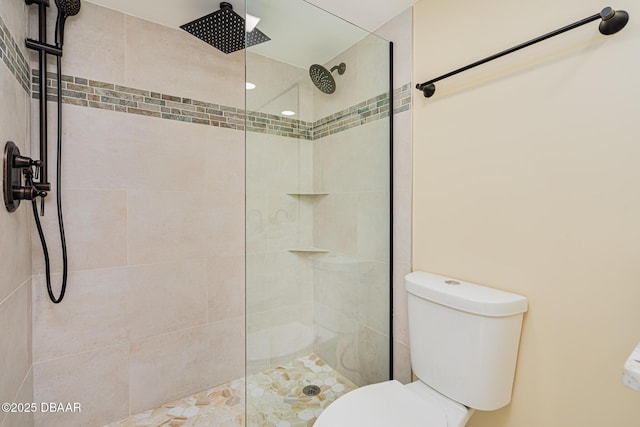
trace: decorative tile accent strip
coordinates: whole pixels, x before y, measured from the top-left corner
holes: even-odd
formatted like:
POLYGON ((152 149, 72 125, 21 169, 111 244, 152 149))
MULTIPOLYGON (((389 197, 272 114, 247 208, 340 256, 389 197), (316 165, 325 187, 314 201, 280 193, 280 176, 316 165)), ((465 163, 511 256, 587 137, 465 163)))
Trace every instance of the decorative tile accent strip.
POLYGON ((313 131, 313 140, 315 140, 358 126, 390 116, 389 115, 389 97, 387 92, 365 101, 321 119, 313 123, 312 127, 313 131))
POLYGON ((413 84, 409 83, 404 85, 400 88, 394 89, 394 100, 393 111, 395 115, 402 112, 407 111, 411 108, 412 98, 413 91, 411 89, 413 84))
POLYGON ((305 121, 287 118, 275 115, 251 111, 247 111, 247 130, 251 132, 262 133, 308 140, 312 140, 313 132, 312 123, 305 121))
MULTIPOLYGON (((314 122, 303 121, 254 111, 246 111, 238 108, 148 91, 77 77, 62 75, 62 99, 63 103, 191 123, 242 130, 259 133, 309 140, 315 140, 384 118, 389 116, 389 97, 386 92, 314 122)), ((407 84, 394 91, 394 113, 408 110, 411 105, 411 84, 407 84)), ((53 73, 47 73, 47 100, 57 102, 57 76, 53 73)), ((39 98, 38 70, 32 70, 33 98, 39 98)))
MULTIPOLYGON (((73 76, 63 75, 61 79, 62 83, 62 99, 63 103, 87 107, 147 116, 152 117, 198 124, 244 130, 245 118, 245 111, 237 108, 143 90, 73 76)), ((47 73, 47 99, 56 103, 58 83, 56 73, 47 73)), ((32 70, 33 86, 32 98, 39 99, 40 89, 38 84, 39 70, 32 70)))
POLYGON ((28 93, 30 92, 29 77, 29 65, 27 61, 16 43, 14 38, 10 33, 1 16, 0 18, 0 58, 2 61, 18 81, 25 91, 28 93))

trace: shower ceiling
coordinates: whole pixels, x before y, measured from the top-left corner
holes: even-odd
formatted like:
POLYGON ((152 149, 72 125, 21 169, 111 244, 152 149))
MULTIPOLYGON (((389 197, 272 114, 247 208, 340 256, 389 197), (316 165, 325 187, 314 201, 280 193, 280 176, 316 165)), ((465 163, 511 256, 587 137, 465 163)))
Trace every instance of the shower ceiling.
MULTIPOLYGON (((271 41, 255 47, 250 50, 266 56, 306 69, 310 64, 327 62, 362 38, 366 33, 345 23, 339 22, 324 12, 311 7, 307 2, 300 0, 248 0, 248 12, 261 18, 258 28, 271 37, 271 41), (288 16, 292 19, 282 19, 288 16)), ((182 25, 219 9, 220 0, 87 0, 87 1, 177 29, 182 25)), ((349 21, 369 31, 375 30, 379 26, 415 3, 415 0, 314 0, 309 2, 349 21)), ((238 14, 243 15, 245 1, 241 0, 227 0, 238 14)))

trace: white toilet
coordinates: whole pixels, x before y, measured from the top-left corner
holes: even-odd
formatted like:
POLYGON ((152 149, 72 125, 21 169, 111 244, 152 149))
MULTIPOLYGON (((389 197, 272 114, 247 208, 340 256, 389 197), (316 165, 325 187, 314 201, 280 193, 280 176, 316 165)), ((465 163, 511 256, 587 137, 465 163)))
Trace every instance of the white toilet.
POLYGON ((523 315, 529 307, 526 297, 423 272, 412 272, 405 277, 408 300, 409 329, 412 369, 419 380, 405 386, 394 380, 362 387, 344 395, 331 404, 320 416, 314 427, 463 427, 475 410, 492 411, 510 403, 523 315))

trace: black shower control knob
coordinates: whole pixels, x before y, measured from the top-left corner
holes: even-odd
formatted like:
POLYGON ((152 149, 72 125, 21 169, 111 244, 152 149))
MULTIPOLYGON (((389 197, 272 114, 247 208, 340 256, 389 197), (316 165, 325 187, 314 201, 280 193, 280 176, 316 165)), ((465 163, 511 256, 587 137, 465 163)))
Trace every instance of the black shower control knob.
POLYGON ((48 191, 39 190, 33 186, 22 186, 18 187, 13 187, 13 196, 15 200, 32 200, 38 197, 44 198, 48 195, 48 191))
POLYGON ((38 166, 38 162, 41 166, 42 162, 40 161, 35 161, 28 157, 17 155, 13 157, 13 167, 16 168, 25 168, 33 166, 38 166))

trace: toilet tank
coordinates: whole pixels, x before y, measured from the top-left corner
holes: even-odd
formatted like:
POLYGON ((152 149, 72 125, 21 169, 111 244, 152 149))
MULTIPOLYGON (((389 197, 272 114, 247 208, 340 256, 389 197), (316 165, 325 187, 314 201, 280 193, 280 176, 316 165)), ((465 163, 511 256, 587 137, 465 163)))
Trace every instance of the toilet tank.
POLYGON ((471 408, 488 411, 498 409, 510 403, 516 365, 523 315, 528 309, 527 299, 519 295, 425 272, 413 272, 404 277, 408 296, 409 337, 412 367, 415 374, 420 380, 447 397, 471 408))

